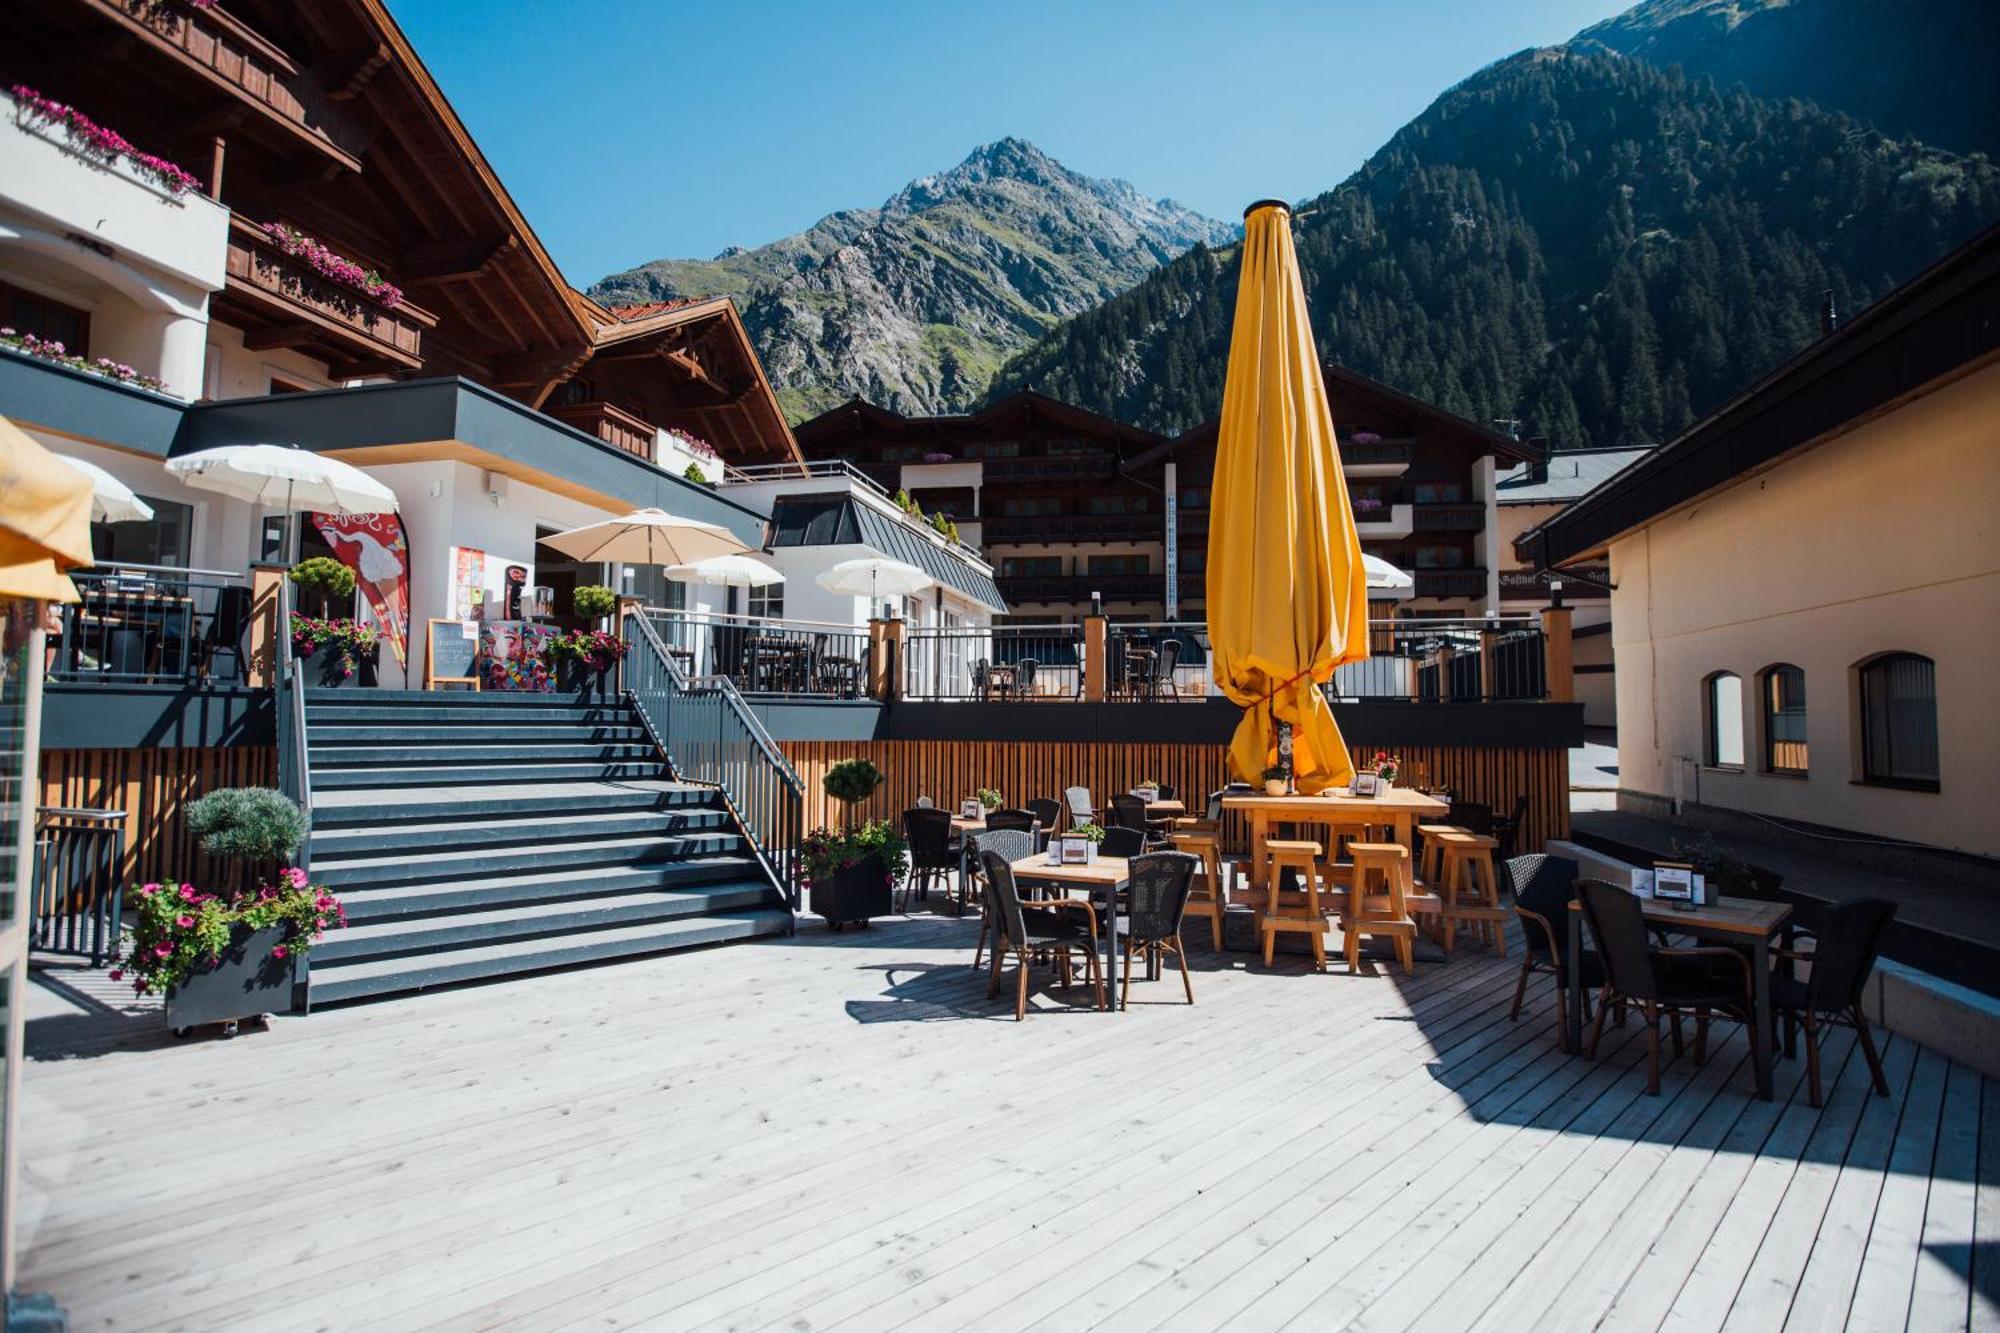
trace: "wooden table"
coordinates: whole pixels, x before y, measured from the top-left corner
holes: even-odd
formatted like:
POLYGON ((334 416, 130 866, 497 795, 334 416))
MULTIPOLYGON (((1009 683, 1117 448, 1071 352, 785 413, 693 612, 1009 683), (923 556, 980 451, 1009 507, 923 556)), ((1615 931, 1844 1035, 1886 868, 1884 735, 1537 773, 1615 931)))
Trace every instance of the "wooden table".
POLYGON ((1224 796, 1223 809, 1248 811, 1251 822, 1251 885, 1258 890, 1265 887, 1269 859, 1264 846, 1272 823, 1293 822, 1327 825, 1338 829, 1386 826, 1392 829, 1394 838, 1411 851, 1413 869, 1415 824, 1442 816, 1450 810, 1447 801, 1410 789, 1398 787, 1374 798, 1359 798, 1342 795, 1299 795, 1276 797, 1254 794, 1224 796))
MULTIPOLYGON (((1052 865, 1045 851, 1011 862, 1017 880, 1057 885, 1064 888, 1080 888, 1089 892, 1101 932, 1106 985, 1109 991, 1116 951, 1115 919, 1118 893, 1126 888, 1129 878, 1128 860, 1099 855, 1092 863, 1052 865)), ((1108 1005, 1110 1012, 1117 1012, 1117 1005, 1108 1005)))
POLYGON ((1186 805, 1178 799, 1160 799, 1149 802, 1146 807, 1146 813, 1153 817, 1163 817, 1182 816, 1186 814, 1186 805))
MULTIPOLYGON (((1755 1019, 1751 1030, 1752 1062, 1757 1097, 1767 1101, 1773 1098, 1774 1018, 1770 993, 1770 942, 1792 917, 1792 907, 1785 903, 1731 897, 1718 903, 1685 909, 1665 900, 1641 899, 1642 915, 1647 923, 1671 931, 1750 949, 1755 1019)), ((1565 1020, 1564 1048, 1573 1054, 1582 1051, 1583 969, 1571 966, 1567 983, 1571 992, 1565 1020)), ((1580 899, 1569 903, 1568 958, 1580 958, 1583 945, 1583 921, 1580 899)))

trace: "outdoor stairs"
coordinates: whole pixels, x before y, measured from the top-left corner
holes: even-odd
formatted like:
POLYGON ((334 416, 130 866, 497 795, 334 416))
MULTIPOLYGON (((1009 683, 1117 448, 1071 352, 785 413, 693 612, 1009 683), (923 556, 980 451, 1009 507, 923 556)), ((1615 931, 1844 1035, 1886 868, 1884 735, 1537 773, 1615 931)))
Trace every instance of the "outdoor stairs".
POLYGON ((306 707, 313 808, 311 879, 341 897, 349 925, 329 932, 309 956, 309 1002, 330 1003, 784 933, 792 917, 714 789, 672 781, 630 704, 551 695, 330 689, 307 691, 306 707))

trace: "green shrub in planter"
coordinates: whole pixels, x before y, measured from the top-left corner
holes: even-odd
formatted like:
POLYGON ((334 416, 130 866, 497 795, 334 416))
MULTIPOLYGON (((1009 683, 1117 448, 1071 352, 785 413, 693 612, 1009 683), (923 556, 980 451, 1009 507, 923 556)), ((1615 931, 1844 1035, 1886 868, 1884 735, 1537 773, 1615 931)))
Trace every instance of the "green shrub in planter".
POLYGON ((289 576, 302 595, 311 598, 314 607, 322 617, 332 616, 336 609, 350 609, 356 586, 356 576, 353 570, 338 560, 322 556, 304 560, 290 570, 289 576))
POLYGON ((251 787, 216 789, 192 803, 183 814, 185 826, 208 854, 239 860, 289 859, 306 835, 306 821, 298 806, 277 790, 251 787))
POLYGON ((595 621, 611 615, 617 606, 617 597, 611 588, 601 585, 583 585, 575 588, 572 595, 573 609, 575 616, 581 619, 595 621))

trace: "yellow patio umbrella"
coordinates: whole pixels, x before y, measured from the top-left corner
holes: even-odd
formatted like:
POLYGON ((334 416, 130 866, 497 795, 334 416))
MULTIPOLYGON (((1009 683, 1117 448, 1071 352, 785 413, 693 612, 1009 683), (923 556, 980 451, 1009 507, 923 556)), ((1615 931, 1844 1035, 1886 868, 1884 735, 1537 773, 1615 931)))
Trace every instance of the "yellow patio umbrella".
POLYGON ((1246 710, 1230 744, 1231 767, 1236 777, 1255 782, 1278 758, 1277 723, 1291 724, 1293 780, 1307 794, 1352 780, 1353 762, 1321 690, 1336 668, 1367 657, 1367 591, 1363 559, 1336 450, 1334 427, 1310 327, 1285 203, 1263 200, 1246 211, 1241 268, 1212 487, 1206 597, 1215 681, 1224 694, 1246 710))
POLYGON ((0 416, 0 596, 75 603, 80 599, 65 571, 92 564, 89 524, 92 510, 92 486, 89 477, 67 465, 5 418, 0 416))

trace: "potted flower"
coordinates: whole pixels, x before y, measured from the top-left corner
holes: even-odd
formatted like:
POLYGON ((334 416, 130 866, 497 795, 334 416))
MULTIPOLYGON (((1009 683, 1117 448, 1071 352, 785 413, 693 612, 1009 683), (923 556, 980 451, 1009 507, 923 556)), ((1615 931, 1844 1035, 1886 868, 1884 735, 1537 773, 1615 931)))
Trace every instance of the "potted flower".
POLYGON ((1003 796, 997 789, 989 788, 979 788, 975 794, 978 802, 982 809, 989 812, 999 809, 1003 803, 1003 796))
POLYGON ((578 631, 548 636, 543 651, 546 662, 555 673, 558 690, 608 698, 605 678, 611 669, 628 654, 630 646, 621 638, 604 630, 578 631))
POLYGON ((1273 765, 1265 769, 1262 776, 1265 791, 1268 796, 1278 797, 1288 794, 1290 772, 1284 765, 1273 765))
POLYGON ((1141 780, 1132 790, 1132 794, 1149 803, 1157 801, 1159 797, 1160 781, 1156 778, 1147 778, 1141 780))
POLYGON ((1067 862, 1079 860, 1086 864, 1093 863, 1097 859, 1098 849, 1105 836, 1105 829, 1093 821, 1078 821, 1060 837, 1062 859, 1067 862))
POLYGON ((1400 758, 1378 750, 1372 762, 1372 766, 1379 780, 1379 785, 1382 790, 1387 790, 1393 787, 1400 769, 1400 758))
POLYGON ((378 682, 379 638, 375 628, 349 619, 319 619, 294 612, 291 621, 291 635, 294 654, 316 669, 315 683, 323 687, 334 688, 356 684, 372 688, 378 682))
POLYGON ((844 808, 841 830, 815 829, 803 842, 802 859, 809 890, 809 906, 835 930, 854 920, 866 926, 870 917, 890 912, 895 888, 906 873, 906 846, 890 821, 864 821, 858 828, 851 825, 852 807, 869 799, 885 781, 883 772, 869 760, 853 758, 832 765, 821 781, 826 795, 844 808))
POLYGON ((229 1036, 240 1019, 291 1009, 297 962, 329 928, 344 925, 344 913, 336 897, 309 883, 306 872, 293 867, 282 872, 277 883, 223 897, 180 883, 149 883, 138 887, 136 921, 123 957, 109 974, 113 981, 131 980, 135 994, 163 993, 169 1028, 182 1038, 198 1025, 221 1022, 229 1036))
POLYGON ((601 628, 616 609, 617 597, 611 588, 601 585, 581 585, 574 589, 572 595, 572 607, 574 615, 579 619, 592 622, 601 628))

